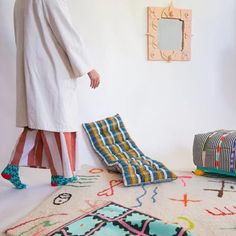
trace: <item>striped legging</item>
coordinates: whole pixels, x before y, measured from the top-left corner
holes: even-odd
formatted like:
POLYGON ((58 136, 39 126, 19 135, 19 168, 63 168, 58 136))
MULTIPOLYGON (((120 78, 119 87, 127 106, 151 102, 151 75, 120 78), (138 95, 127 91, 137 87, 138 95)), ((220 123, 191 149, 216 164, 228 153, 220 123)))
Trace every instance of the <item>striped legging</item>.
POLYGON ((53 176, 60 175, 69 178, 73 176, 73 171, 75 171, 76 144, 76 132, 53 132, 41 130, 36 130, 25 127, 16 144, 11 157, 10 164, 17 166, 25 166, 39 168, 49 168, 53 176))

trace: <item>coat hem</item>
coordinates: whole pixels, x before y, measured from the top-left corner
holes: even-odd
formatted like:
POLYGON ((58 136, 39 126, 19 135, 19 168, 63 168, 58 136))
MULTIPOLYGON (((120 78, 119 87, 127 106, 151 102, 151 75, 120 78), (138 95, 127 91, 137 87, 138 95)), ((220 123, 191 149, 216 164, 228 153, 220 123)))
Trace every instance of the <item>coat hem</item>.
POLYGON ((51 132, 78 132, 79 128, 80 127, 76 128, 65 128, 61 129, 55 128, 56 129, 47 127, 44 126, 40 126, 27 124, 16 124, 16 127, 19 128, 23 128, 27 127, 31 129, 39 130, 43 130, 51 132))

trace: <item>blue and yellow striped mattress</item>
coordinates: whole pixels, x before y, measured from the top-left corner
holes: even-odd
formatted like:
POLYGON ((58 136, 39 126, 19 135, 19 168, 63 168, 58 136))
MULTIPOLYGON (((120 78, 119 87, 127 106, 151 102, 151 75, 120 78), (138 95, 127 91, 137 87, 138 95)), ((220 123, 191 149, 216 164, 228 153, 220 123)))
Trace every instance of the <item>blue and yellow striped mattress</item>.
POLYGON ((82 124, 87 133, 93 148, 96 152, 102 159, 108 167, 112 167, 122 173, 123 177, 124 185, 129 186, 152 183, 162 182, 175 180, 177 178, 175 174, 164 166, 162 163, 145 156, 141 150, 137 146, 131 138, 127 131, 121 118, 119 114, 114 115, 116 116, 106 118, 98 121, 82 124))

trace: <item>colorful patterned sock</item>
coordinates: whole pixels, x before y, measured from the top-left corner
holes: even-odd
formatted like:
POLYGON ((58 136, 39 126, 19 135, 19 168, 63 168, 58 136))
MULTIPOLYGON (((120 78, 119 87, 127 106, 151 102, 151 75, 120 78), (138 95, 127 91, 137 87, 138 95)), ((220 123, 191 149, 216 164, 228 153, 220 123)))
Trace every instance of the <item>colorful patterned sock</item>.
POLYGON ((78 181, 78 178, 75 176, 74 176, 70 178, 66 178, 62 176, 51 176, 51 186, 61 186, 65 185, 69 183, 73 183, 78 181))
POLYGON ((25 189, 26 187, 26 185, 22 183, 19 177, 19 167, 17 166, 11 165, 13 164, 8 164, 4 170, 3 170, 1 174, 4 179, 8 180, 18 189, 25 189))

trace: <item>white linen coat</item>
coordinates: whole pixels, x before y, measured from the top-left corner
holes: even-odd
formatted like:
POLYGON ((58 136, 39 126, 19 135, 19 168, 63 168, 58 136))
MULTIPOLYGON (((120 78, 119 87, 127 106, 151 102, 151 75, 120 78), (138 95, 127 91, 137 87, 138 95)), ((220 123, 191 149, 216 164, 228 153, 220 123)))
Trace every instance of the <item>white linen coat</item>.
POLYGON ((16 0, 14 8, 14 21, 15 39, 17 52, 16 65, 17 96, 16 113, 16 127, 23 127, 27 126, 30 128, 58 132, 70 132, 77 131, 80 125, 78 108, 78 81, 76 78, 83 76, 92 70, 87 56, 85 47, 83 42, 73 25, 69 9, 67 4, 67 0, 16 0))

